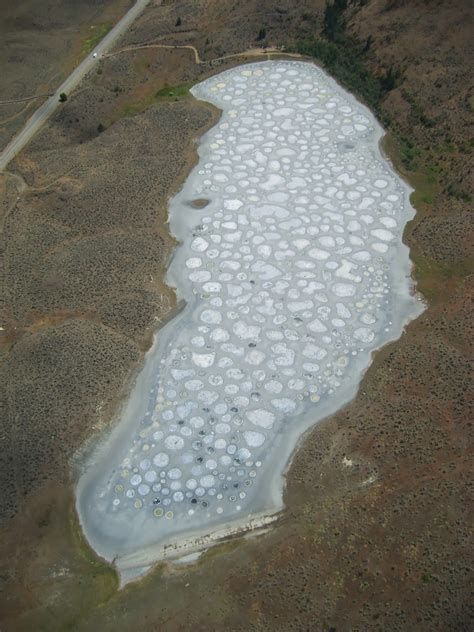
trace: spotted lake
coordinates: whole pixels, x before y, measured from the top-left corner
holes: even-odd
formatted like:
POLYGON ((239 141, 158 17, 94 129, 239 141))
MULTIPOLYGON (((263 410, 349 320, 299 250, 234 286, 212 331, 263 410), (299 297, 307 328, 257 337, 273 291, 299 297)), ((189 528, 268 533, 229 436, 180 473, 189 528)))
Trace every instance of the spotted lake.
POLYGON ((403 227, 414 214, 408 202, 409 190, 381 155, 377 144, 383 132, 371 113, 312 63, 288 61, 269 61, 232 68, 201 83, 191 90, 196 98, 210 102, 223 111, 220 121, 199 141, 199 162, 170 204, 170 228, 180 242, 169 268, 168 280, 187 307, 158 333, 119 421, 89 458, 77 486, 77 509, 84 533, 96 552, 115 563, 124 581, 143 572, 157 560, 191 553, 230 533, 263 525, 282 507, 284 473, 300 436, 312 425, 338 409, 353 397, 375 349, 400 336, 406 323, 422 310, 411 288, 409 252, 402 242, 403 227))

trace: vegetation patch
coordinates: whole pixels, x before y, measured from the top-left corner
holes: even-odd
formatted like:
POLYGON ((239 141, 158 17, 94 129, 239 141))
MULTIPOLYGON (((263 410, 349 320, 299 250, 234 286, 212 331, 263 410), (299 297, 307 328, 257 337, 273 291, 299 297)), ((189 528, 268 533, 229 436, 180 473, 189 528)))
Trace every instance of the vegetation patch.
POLYGON ((93 570, 94 578, 98 574, 103 574, 107 580, 105 583, 110 584, 111 592, 114 592, 118 587, 118 578, 114 568, 98 557, 86 541, 80 526, 77 515, 72 507, 69 508, 69 527, 72 541, 78 554, 93 570))
POLYGON ((461 261, 453 263, 441 263, 420 254, 417 249, 412 248, 411 253, 411 258, 415 267, 417 280, 419 289, 430 302, 436 303, 445 299, 447 287, 451 292, 469 275, 472 269, 472 261, 461 261))
POLYGON ((155 97, 159 99, 170 100, 175 101, 190 97, 190 90, 194 83, 195 82, 188 82, 175 86, 166 86, 155 93, 155 97))
POLYGON ((334 77, 352 92, 360 96, 375 112, 379 112, 380 103, 387 90, 383 88, 382 81, 365 69, 359 55, 354 55, 353 45, 343 46, 339 43, 331 42, 318 37, 296 44, 296 52, 301 54, 316 58, 330 73, 334 77))
POLYGON ((190 92, 193 82, 190 82, 176 86, 166 86, 156 91, 147 89, 145 93, 136 100, 123 104, 117 116, 112 117, 110 123, 122 117, 132 117, 145 111, 155 104, 165 102, 177 102, 189 99, 191 96, 190 92))
POLYGON ((380 115, 380 104, 386 94, 395 88, 400 78, 400 71, 391 65, 382 75, 376 75, 367 70, 364 65, 364 57, 372 45, 372 39, 370 35, 364 45, 354 38, 348 36, 345 31, 346 25, 344 13, 348 5, 347 0, 336 0, 327 2, 323 20, 323 38, 315 37, 297 43, 295 48, 296 52, 318 59, 329 72, 333 76, 352 92, 360 96, 376 113, 380 115))
POLYGON ((107 22, 96 25, 92 25, 90 28, 90 35, 84 42, 81 49, 82 53, 86 54, 90 53, 112 28, 112 23, 107 22))

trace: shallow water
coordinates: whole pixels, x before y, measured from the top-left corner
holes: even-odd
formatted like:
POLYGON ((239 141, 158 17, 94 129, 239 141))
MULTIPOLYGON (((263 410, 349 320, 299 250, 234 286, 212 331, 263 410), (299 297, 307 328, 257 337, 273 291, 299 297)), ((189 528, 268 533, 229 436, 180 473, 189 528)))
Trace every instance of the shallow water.
POLYGON ((93 548, 123 569, 159 560, 179 542, 194 540, 213 531, 249 521, 249 517, 274 512, 282 507, 283 472, 299 438, 305 430, 352 398, 374 350, 399 335, 407 321, 421 311, 421 305, 411 294, 409 254, 401 239, 405 222, 413 216, 407 188, 382 157, 377 144, 382 132, 371 113, 315 66, 306 62, 270 61, 230 69, 194 87, 193 94, 223 110, 221 121, 200 140, 199 162, 170 206, 170 229, 181 241, 169 269, 168 280, 187 303, 185 310, 160 331, 117 427, 94 453, 77 487, 77 508, 84 531, 93 548))

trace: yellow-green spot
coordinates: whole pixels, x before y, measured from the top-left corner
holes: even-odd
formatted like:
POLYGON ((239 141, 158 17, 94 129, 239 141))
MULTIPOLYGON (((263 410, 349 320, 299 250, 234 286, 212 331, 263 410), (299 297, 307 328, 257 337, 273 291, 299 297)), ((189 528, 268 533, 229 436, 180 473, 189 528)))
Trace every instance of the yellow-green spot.
POLYGON ((175 86, 170 87, 166 86, 155 93, 155 97, 164 100, 180 100, 186 98, 190 96, 190 89, 194 82, 186 82, 186 83, 175 86))
POLYGON ((85 41, 82 46, 82 52, 86 54, 90 53, 112 28, 112 24, 109 22, 93 25, 90 28, 90 32, 89 36, 85 41))

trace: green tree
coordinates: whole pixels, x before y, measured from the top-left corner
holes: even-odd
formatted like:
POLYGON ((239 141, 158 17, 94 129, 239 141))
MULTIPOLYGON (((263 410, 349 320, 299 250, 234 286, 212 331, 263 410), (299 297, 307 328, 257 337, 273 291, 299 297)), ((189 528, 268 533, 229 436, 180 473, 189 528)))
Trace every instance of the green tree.
POLYGON ((330 41, 337 41, 344 31, 345 25, 343 17, 343 13, 347 7, 347 0, 335 0, 333 1, 327 0, 324 16, 323 27, 323 31, 325 35, 330 41))
POLYGON ((68 98, 66 93, 62 92, 59 96, 59 101, 62 103, 66 102, 68 98))
POLYGON ((372 35, 369 35, 366 41, 362 52, 364 52, 365 53, 369 51, 374 40, 372 35))
POLYGON ((391 66, 386 73, 380 80, 382 88, 385 92, 389 92, 395 88, 400 74, 398 70, 391 66))

